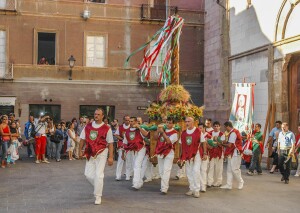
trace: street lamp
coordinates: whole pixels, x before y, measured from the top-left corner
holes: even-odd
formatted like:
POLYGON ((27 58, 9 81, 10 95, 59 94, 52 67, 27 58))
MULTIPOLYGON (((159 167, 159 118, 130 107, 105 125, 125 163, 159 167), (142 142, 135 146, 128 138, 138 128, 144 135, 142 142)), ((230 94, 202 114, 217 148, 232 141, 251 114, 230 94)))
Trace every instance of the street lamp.
POLYGON ((68 58, 70 70, 69 71, 69 80, 72 80, 72 68, 74 67, 76 59, 72 56, 74 55, 71 55, 69 59, 68 58))

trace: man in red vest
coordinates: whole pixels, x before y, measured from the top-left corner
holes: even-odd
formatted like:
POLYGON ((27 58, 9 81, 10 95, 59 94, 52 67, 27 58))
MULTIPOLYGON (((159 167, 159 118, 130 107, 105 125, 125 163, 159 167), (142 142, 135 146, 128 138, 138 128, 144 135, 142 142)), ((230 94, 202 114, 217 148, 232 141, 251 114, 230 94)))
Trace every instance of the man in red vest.
POLYGON ((182 153, 178 164, 182 165, 185 163, 186 167, 186 171, 189 183, 189 191, 185 194, 189 196, 194 196, 195 198, 199 198, 200 194, 199 195, 200 187, 200 176, 201 162, 200 155, 199 151, 201 143, 204 143, 204 147, 203 160, 207 160, 207 148, 204 142, 205 142, 204 136, 199 129, 194 126, 194 118, 190 117, 185 118, 186 127, 187 129, 182 132, 181 137, 182 153))
POLYGON ((224 157, 228 157, 227 164, 227 184, 221 187, 223 189, 232 189, 233 176, 238 182, 238 189, 242 189, 243 187, 244 182, 241 176, 241 172, 240 168, 241 164, 242 146, 242 138, 240 132, 236 129, 234 129, 232 123, 228 121, 224 123, 224 124, 226 131, 229 132, 228 139, 228 141, 224 142, 223 145, 226 149, 225 150, 224 157))
POLYGON ((157 141, 156 150, 155 148, 155 153, 157 156, 159 168, 159 172, 161 176, 161 193, 162 195, 166 195, 169 187, 169 181, 173 163, 174 155, 174 143, 178 141, 178 135, 177 131, 173 128, 174 124, 172 119, 168 119, 166 123, 166 130, 164 130, 164 126, 163 125, 159 125, 157 131, 154 136, 157 141))
POLYGON ((211 131, 213 143, 216 145, 210 148, 209 151, 209 160, 210 158, 209 164, 208 179, 207 186, 210 187, 210 186, 219 187, 222 185, 223 162, 223 160, 224 156, 222 142, 225 141, 225 136, 220 130, 220 123, 216 120, 213 124, 213 129, 212 133, 211 131))
POLYGON ((125 157, 125 152, 132 151, 133 151, 134 155, 134 169, 133 184, 132 188, 135 190, 139 190, 143 185, 143 178, 141 174, 142 167, 142 163, 146 153, 146 150, 144 141, 144 137, 146 137, 148 133, 147 131, 140 127, 140 126, 137 122, 137 118, 135 117, 131 117, 130 120, 130 128, 126 130, 124 137, 123 144, 124 142, 124 149, 122 157, 124 161, 125 157))
POLYGON ((109 166, 113 166, 113 142, 114 142, 111 128, 107 125, 103 123, 104 114, 104 110, 100 108, 95 110, 94 117, 94 121, 86 125, 82 131, 80 137, 80 153, 79 157, 82 158, 83 154, 81 150, 84 144, 86 144, 85 153, 84 153, 87 159, 85 169, 85 175, 88 180, 94 187, 95 204, 97 205, 101 204, 101 200, 103 188, 104 169, 107 160, 109 166))
MULTIPOLYGON (((118 154, 118 160, 116 170, 116 180, 120 182, 123 168, 124 160, 122 159, 123 147, 123 143, 124 135, 126 131, 130 126, 130 116, 126 115, 123 119, 123 124, 120 126, 118 128, 115 133, 115 137, 116 136, 118 140, 117 144, 118 154)), ((129 180, 130 178, 130 168, 132 164, 130 161, 126 161, 126 179, 129 180), (131 165, 127 165, 128 162, 131 165)))

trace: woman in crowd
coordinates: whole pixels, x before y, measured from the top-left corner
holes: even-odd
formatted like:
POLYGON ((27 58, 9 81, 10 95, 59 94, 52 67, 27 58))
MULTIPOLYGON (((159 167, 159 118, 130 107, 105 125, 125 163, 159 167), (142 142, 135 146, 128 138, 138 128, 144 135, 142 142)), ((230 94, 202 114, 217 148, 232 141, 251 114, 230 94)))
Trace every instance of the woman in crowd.
POLYGON ((74 123, 70 122, 68 122, 67 127, 68 127, 67 134, 68 136, 67 149, 69 160, 75 160, 75 158, 73 158, 73 152, 75 147, 75 143, 76 137, 74 127, 74 123))
POLYGON ((19 159, 19 155, 18 151, 19 143, 18 139, 20 135, 19 132, 16 121, 12 121, 10 126, 11 136, 11 144, 8 150, 8 151, 10 155, 10 159, 7 160, 7 163, 11 163, 15 164, 15 161, 19 159))
POLYGON ((11 135, 10 129, 8 123, 8 117, 7 115, 3 115, 1 121, 2 119, 2 123, 0 125, 0 133, 2 144, 2 162, 1 167, 4 168, 6 167, 7 154, 9 146, 9 143, 11 135))
POLYGON ((55 143, 55 148, 56 152, 55 157, 57 162, 60 162, 61 160, 61 151, 64 141, 64 132, 63 132, 61 124, 59 123, 60 124, 56 124, 56 130, 54 135, 55 135, 60 142, 59 143, 55 143))
POLYGON ((55 126, 52 119, 51 118, 47 120, 47 154, 48 158, 54 158, 54 151, 55 143, 50 140, 51 136, 54 135, 55 131, 55 126))

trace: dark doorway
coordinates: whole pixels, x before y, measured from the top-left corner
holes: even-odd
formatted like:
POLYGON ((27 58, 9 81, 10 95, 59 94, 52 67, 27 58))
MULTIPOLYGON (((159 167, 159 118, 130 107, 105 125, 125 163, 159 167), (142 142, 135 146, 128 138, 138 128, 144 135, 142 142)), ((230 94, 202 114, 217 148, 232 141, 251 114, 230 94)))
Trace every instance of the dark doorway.
POLYGON ((291 60, 290 66, 289 85, 290 86, 289 91, 289 115, 290 119, 289 124, 290 122, 290 130, 297 134, 298 134, 298 132, 297 127, 300 122, 300 55, 296 55, 298 56, 294 56, 291 60))

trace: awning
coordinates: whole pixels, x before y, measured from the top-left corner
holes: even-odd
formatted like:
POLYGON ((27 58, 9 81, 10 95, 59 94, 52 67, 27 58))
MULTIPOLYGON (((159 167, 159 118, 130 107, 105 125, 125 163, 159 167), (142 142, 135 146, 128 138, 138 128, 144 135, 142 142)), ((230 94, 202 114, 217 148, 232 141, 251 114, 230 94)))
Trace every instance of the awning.
POLYGON ((15 106, 15 103, 16 97, 0 97, 0 106, 11 106, 11 105, 15 106))

